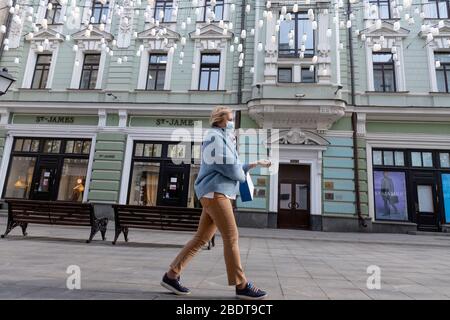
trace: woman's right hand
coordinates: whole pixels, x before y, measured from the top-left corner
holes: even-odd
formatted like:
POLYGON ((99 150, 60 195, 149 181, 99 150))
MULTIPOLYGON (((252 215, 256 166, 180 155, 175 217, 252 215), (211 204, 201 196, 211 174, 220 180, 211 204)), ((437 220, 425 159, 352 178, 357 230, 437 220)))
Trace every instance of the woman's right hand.
POLYGON ((271 166, 271 164, 272 164, 270 160, 266 159, 261 159, 263 160, 258 160, 257 163, 258 166, 267 168, 271 166))

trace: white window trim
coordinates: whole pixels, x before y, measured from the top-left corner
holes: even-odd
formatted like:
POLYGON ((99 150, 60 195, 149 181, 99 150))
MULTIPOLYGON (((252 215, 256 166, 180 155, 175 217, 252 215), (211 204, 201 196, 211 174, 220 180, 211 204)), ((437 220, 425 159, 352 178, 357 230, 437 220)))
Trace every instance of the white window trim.
MULTIPOLYGON (((88 13, 92 8, 94 1, 95 0, 86 0, 84 6, 81 22, 83 24, 87 21, 90 25, 90 21, 88 13)), ((111 19, 112 19, 113 13, 114 4, 115 0, 108 0, 109 4, 108 17, 107 15, 106 20, 111 19)), ((109 33, 111 32, 111 24, 108 24, 105 20, 105 31, 109 33)))
MULTIPOLYGON (((391 53, 392 48, 395 47, 397 48, 397 53, 398 61, 400 61, 400 64, 394 63, 395 76, 396 86, 396 92, 406 91, 405 80, 404 60, 403 55, 403 46, 402 41, 397 41, 394 39, 386 37, 384 42, 381 43, 382 49, 379 53, 386 52, 391 53)), ((367 84, 367 90, 373 92, 375 91, 374 86, 373 60, 373 48, 374 42, 368 43, 366 42, 365 48, 366 52, 367 84)))
POLYGON ((99 53, 101 54, 100 58, 98 74, 95 89, 102 89, 103 75, 105 68, 106 56, 106 52, 102 50, 101 51, 97 50, 83 50, 79 49, 76 54, 73 68, 71 84, 70 89, 80 89, 80 85, 82 70, 84 62, 84 55, 87 53, 99 53), (75 62, 77 59, 79 62, 78 67, 75 62))
MULTIPOLYGON (((226 69, 227 49, 227 45, 219 47, 218 48, 217 43, 213 46, 210 42, 214 40, 206 40, 207 43, 205 48, 205 43, 202 44, 201 47, 196 46, 194 53, 194 58, 193 62, 195 66, 192 76, 191 90, 199 90, 200 71, 201 57, 202 53, 216 53, 220 54, 220 63, 218 91, 225 90, 225 77, 226 69)), ((210 91, 216 91, 215 89, 210 91)), ((221 42, 219 41, 213 41, 216 42, 221 42)), ((204 90, 208 93, 209 91, 204 90)))
POLYGON ((170 90, 171 86, 171 78, 173 63, 173 54, 169 54, 168 50, 150 50, 146 49, 141 53, 140 64, 137 89, 144 90, 146 89, 147 80, 148 72, 149 58, 151 54, 155 54, 162 53, 167 55, 167 59, 165 76, 164 83, 164 90, 170 90))
MULTIPOLYGON (((156 4, 156 0, 155 1, 155 5, 150 8, 149 13, 148 19, 145 19, 145 22, 148 23, 152 20, 151 19, 155 17, 156 4)), ((173 24, 175 25, 173 29, 174 30, 176 29, 176 25, 177 19, 174 19, 172 15, 170 21, 160 22, 162 24, 168 23, 169 24, 173 24)), ((178 6, 178 0, 172 0, 172 8, 174 8, 178 6)), ((156 23, 156 18, 155 21, 156 23)))
POLYGON ((446 40, 446 39, 443 41, 439 41, 441 45, 436 45, 436 43, 434 42, 427 45, 427 49, 428 67, 430 82, 430 91, 433 92, 438 92, 437 78, 435 60, 435 51, 448 52, 449 52, 449 48, 446 48, 443 44, 446 40))
MULTIPOLYGON (((231 19, 231 15, 230 2, 226 0, 224 1, 223 16, 223 21, 230 21, 231 19)), ((200 0, 198 5, 200 9, 199 12, 200 10, 199 16, 195 17, 195 19, 197 23, 201 23, 206 22, 203 20, 205 7, 206 0, 200 0)), ((210 21, 213 23, 217 23, 221 20, 216 20, 218 21, 210 21)))
POLYGON ((47 81, 46 90, 52 88, 53 81, 59 49, 59 43, 55 45, 51 45, 47 46, 43 52, 38 52, 37 47, 37 43, 33 43, 30 47, 29 51, 22 84, 22 88, 31 88, 33 78, 38 54, 44 54, 48 53, 52 54, 51 62, 47 81))

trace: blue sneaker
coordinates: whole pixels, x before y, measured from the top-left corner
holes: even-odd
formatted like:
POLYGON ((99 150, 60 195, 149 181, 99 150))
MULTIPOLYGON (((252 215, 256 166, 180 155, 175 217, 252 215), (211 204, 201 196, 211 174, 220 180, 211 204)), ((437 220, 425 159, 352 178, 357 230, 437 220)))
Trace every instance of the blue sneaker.
POLYGON ((191 293, 191 291, 187 288, 182 285, 180 281, 180 276, 177 277, 177 279, 170 279, 167 275, 167 273, 165 273, 160 284, 167 289, 178 295, 187 295, 191 293))
POLYGON ((238 289, 236 286, 236 297, 240 299, 249 300, 257 300, 266 298, 268 295, 266 292, 258 288, 251 282, 247 282, 247 285, 242 289, 238 289))

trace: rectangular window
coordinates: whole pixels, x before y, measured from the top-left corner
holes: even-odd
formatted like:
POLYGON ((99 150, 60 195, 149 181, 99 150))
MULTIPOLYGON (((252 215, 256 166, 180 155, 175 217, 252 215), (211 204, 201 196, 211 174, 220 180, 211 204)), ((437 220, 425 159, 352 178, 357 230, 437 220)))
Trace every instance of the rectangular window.
POLYGON ((446 52, 435 52, 435 62, 439 61, 439 67, 436 67, 436 73, 437 87, 439 92, 444 92, 449 93, 450 91, 450 53, 446 52))
POLYGON ((157 0, 155 4, 155 9, 154 16, 155 20, 162 22, 171 22, 172 20, 173 1, 171 0, 157 0))
POLYGON ((216 0, 214 6, 211 2, 211 0, 205 0, 205 4, 203 10, 204 15, 203 17, 203 22, 204 20, 205 22, 208 17, 211 21, 219 21, 224 19, 224 0, 216 0))
POLYGON ((439 154, 440 160, 440 167, 443 168, 450 168, 450 153, 448 152, 442 152, 439 154))
POLYGON ((281 83, 291 83, 292 81, 292 69, 290 68, 279 68, 278 71, 278 82, 281 83))
POLYGON ((100 60, 101 54, 85 54, 84 59, 80 83, 80 89, 95 89, 98 76, 100 60))
POLYGON ((445 219, 446 223, 450 223, 450 174, 446 173, 441 175, 442 182, 443 198, 445 214, 445 219))
POLYGON ((426 5, 427 8, 429 13, 429 18, 444 19, 448 19, 450 16, 450 1, 448 0, 428 0, 428 2, 426 5))
POLYGON ((381 92, 396 92, 395 75, 395 67, 392 53, 373 53, 373 63, 374 85, 374 90, 381 92))
POLYGON ((301 68, 301 82, 304 83, 314 83, 315 81, 315 72, 310 70, 309 66, 308 68, 301 68))
POLYGON ((404 153, 403 151, 381 150, 374 150, 372 155, 373 159, 373 165, 386 166, 397 166, 397 167, 405 165, 404 160, 404 153))
POLYGON ((28 199, 29 197, 35 164, 36 164, 36 157, 22 156, 12 156, 10 162, 11 160, 11 167, 10 167, 4 198, 13 198, 28 199))
POLYGON ((167 55, 163 54, 151 54, 149 58, 148 73, 146 88, 146 90, 164 90, 166 71, 167 59, 167 55))
POLYGON ((91 23, 96 24, 105 23, 108 16, 109 8, 109 2, 107 1, 103 4, 100 0, 95 0, 93 4, 92 9, 91 23))
POLYGON ((45 140, 44 145, 43 152, 46 153, 59 153, 60 151, 61 144, 61 140, 45 140))
POLYGON ((201 61, 199 83, 199 90, 207 90, 211 91, 218 90, 219 88, 220 64, 220 54, 207 53, 201 55, 201 61))
POLYGON ((88 154, 90 153, 91 141, 89 140, 67 140, 66 142, 65 153, 68 154, 88 154))
POLYGON ((391 15, 390 6, 390 1, 388 0, 371 0, 368 2, 372 5, 373 5, 377 6, 378 14, 378 18, 381 19, 392 19, 391 15))
POLYGON ((279 38, 279 57, 299 57, 302 55, 307 56, 313 56, 315 51, 314 48, 314 31, 312 27, 312 23, 309 19, 307 13, 303 12, 291 13, 292 19, 290 20, 283 20, 280 25, 279 38))
POLYGON ((142 162, 134 162, 132 170, 132 177, 128 204, 135 205, 156 206, 157 202, 158 181, 160 169, 160 163, 142 162))
POLYGON ((45 89, 47 86, 48 79, 50 67, 51 66, 52 54, 38 54, 37 56, 33 77, 31 89, 45 89))
POLYGON ((405 172, 374 170, 374 186, 375 208, 375 218, 378 220, 389 220, 408 221, 407 191, 406 188, 406 177, 405 172))
POLYGON ((88 159, 65 158, 63 164, 59 186, 58 196, 57 200, 68 201, 82 201, 85 188, 86 175, 88 166, 88 159))
POLYGON ((411 152, 411 163, 413 167, 434 167, 433 162, 433 156, 432 152, 419 152, 413 151, 415 152, 411 152))
POLYGON ((61 5, 58 0, 53 0, 48 2, 52 4, 52 9, 50 10, 49 11, 48 6, 45 14, 45 19, 47 19, 47 23, 50 24, 56 24, 61 23, 61 9, 62 9, 61 5))

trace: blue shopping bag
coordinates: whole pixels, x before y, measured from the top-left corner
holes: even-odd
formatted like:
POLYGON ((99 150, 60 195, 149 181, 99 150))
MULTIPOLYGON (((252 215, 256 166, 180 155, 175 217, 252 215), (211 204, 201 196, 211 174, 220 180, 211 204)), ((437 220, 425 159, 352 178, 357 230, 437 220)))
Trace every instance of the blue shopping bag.
POLYGON ((241 199, 242 202, 246 202, 251 201, 253 200, 254 186, 253 182, 249 173, 247 173, 245 182, 241 182, 239 186, 241 199))

